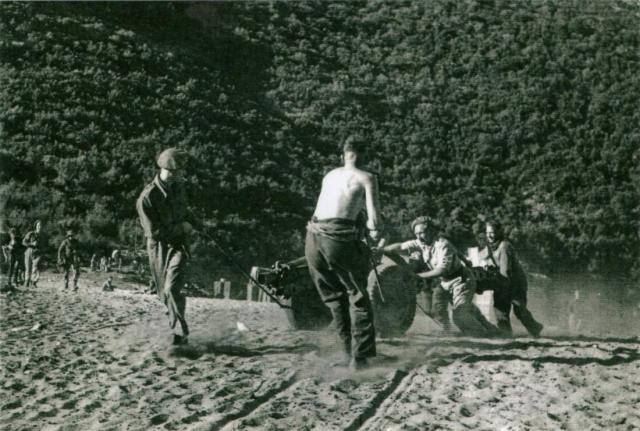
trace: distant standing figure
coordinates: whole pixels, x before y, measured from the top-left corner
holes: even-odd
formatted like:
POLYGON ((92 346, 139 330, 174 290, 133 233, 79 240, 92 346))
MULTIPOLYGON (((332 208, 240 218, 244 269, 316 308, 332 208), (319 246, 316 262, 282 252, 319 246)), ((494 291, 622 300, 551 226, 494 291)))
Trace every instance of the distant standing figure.
POLYGON ((109 270, 108 261, 106 256, 102 256, 100 259, 100 271, 103 272, 108 272, 109 270))
POLYGON ((512 330, 510 320, 510 314, 512 306, 514 313, 530 334, 536 337, 540 334, 544 326, 535 320, 532 314, 527 308, 527 294, 528 284, 525 271, 520 264, 513 246, 505 237, 501 223, 494 221, 486 222, 485 230, 487 245, 480 253, 480 257, 486 265, 498 267, 502 276, 508 280, 508 288, 494 291, 494 309, 499 329, 510 334, 512 330))
POLYGON ((95 253, 93 253, 90 262, 90 270, 93 272, 95 272, 96 266, 98 264, 97 259, 98 261, 97 254, 95 253))
POLYGON ((193 229, 193 225, 200 226, 188 210, 188 204, 183 178, 187 163, 187 153, 177 148, 171 148, 162 152, 156 161, 160 171, 150 184, 146 186, 137 200, 136 207, 146 239, 151 273, 155 281, 159 296, 168 309, 169 321, 173 334, 173 344, 186 344, 189 331, 185 316, 186 298, 182 292, 187 276, 187 269, 189 236, 193 229))
POLYGON ((109 292, 114 290, 114 288, 112 284, 112 276, 109 276, 107 280, 105 282, 102 287, 102 291, 109 291, 109 292))
POLYGON ((44 250, 46 246, 46 240, 42 231, 42 221, 35 221, 34 230, 27 233, 23 239, 22 243, 26 250, 24 255, 25 269, 25 279, 26 287, 33 285, 33 287, 37 287, 37 283, 40 275, 39 270, 39 265, 41 254, 44 250))
POLYGON ((305 255, 311 277, 322 300, 332 313, 334 326, 342 345, 342 350, 352 369, 359 370, 368 366, 368 358, 376 356, 376 344, 372 305, 367 289, 367 280, 371 265, 371 255, 362 235, 363 231, 356 221, 363 210, 367 213, 366 226, 372 239, 377 240, 382 223, 379 205, 378 185, 376 176, 360 168, 364 161, 364 142, 356 138, 349 138, 342 147, 342 157, 344 166, 333 169, 323 177, 321 189, 313 215, 307 226, 305 246, 305 255))
POLYGON ((114 249, 112 253, 111 260, 112 263, 115 267, 117 264, 117 271, 121 271, 122 262, 122 258, 121 251, 118 249, 114 249))
POLYGON ((9 231, 9 244, 7 245, 7 249, 8 265, 9 269, 8 274, 8 285, 11 286, 13 282, 13 284, 18 285, 18 268, 19 262, 22 257, 20 254, 21 250, 19 238, 19 234, 15 228, 11 228, 9 231))
POLYGON ((568 310, 568 325, 569 331, 571 335, 575 335, 579 334, 582 325, 582 321, 580 318, 579 306, 580 298, 580 291, 575 289, 573 298, 569 301, 568 310))
POLYGON ((71 230, 67 230, 66 237, 62 242, 58 250, 58 263, 62 268, 64 272, 64 289, 68 289, 69 278, 71 273, 73 273, 73 290, 77 292, 78 286, 78 280, 80 271, 77 241, 74 236, 74 232, 71 230))

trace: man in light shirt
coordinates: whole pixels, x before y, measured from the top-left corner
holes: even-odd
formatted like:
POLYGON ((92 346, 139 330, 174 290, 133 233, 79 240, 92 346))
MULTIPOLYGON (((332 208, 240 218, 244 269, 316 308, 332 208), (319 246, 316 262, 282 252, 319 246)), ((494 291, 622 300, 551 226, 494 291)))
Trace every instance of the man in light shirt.
MULTIPOLYGON (((394 252, 398 254, 409 255, 420 261, 421 268, 428 268, 429 251, 431 247, 427 242, 427 229, 425 217, 419 217, 411 222, 411 229, 416 238, 400 243, 390 245, 384 248, 385 251, 394 252)), ((424 290, 427 296, 426 312, 442 327, 443 331, 448 332, 452 331, 448 310, 449 301, 447 292, 442 287, 439 283, 431 282, 435 280, 428 280, 428 287, 424 290)))
POLYGON ((424 261, 427 265, 428 270, 417 275, 424 279, 440 279, 440 285, 452 306, 452 317, 454 322, 463 334, 475 336, 499 336, 499 330, 487 320, 473 302, 476 289, 476 283, 471 271, 463 262, 458 252, 452 243, 443 235, 434 220, 428 217, 421 217, 415 220, 414 232, 418 231, 420 235, 419 243, 414 240, 390 245, 383 248, 384 253, 404 251, 419 246, 422 251, 424 261))

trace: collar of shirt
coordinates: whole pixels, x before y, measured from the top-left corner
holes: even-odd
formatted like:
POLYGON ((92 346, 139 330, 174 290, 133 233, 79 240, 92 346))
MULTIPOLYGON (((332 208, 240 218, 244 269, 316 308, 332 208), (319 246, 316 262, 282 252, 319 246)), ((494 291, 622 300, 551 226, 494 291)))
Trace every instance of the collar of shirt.
POLYGON ((156 175, 153 182, 158 188, 161 192, 166 199, 168 195, 168 184, 160 179, 159 175, 156 175))

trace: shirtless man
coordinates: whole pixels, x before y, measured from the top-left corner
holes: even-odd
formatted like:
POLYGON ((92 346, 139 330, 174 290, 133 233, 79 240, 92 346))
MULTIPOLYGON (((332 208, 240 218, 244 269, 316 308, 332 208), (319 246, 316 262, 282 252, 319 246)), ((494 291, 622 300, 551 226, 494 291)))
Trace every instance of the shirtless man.
POLYGON ((367 358, 375 356, 376 350, 372 307, 367 291, 367 280, 370 267, 370 251, 362 240, 356 220, 363 209, 367 212, 366 226, 372 239, 377 240, 382 224, 380 216, 377 180, 375 176, 359 168, 363 158, 363 143, 350 137, 343 146, 343 156, 344 166, 332 170, 324 177, 320 194, 312 219, 307 226, 305 253, 311 277, 323 301, 332 312, 333 322, 341 342, 345 358, 349 358, 351 368, 357 370, 367 367, 367 358))

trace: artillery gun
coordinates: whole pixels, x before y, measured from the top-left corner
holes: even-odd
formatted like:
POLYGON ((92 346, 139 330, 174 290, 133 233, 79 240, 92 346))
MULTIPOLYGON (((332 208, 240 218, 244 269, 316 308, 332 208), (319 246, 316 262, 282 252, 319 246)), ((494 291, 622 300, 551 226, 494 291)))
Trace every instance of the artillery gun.
MULTIPOLYGON (((367 287, 373 306, 375 327, 378 335, 382 337, 401 336, 412 325, 416 311, 416 292, 423 281, 415 275, 419 270, 419 261, 390 254, 383 257, 369 273, 367 287)), ((263 286, 269 289, 272 294, 289 307, 285 309, 289 322, 294 329, 308 330, 325 328, 331 321, 331 313, 322 301, 311 279, 305 258, 303 257, 284 263, 277 262, 269 268, 253 267, 250 275, 263 286)))

